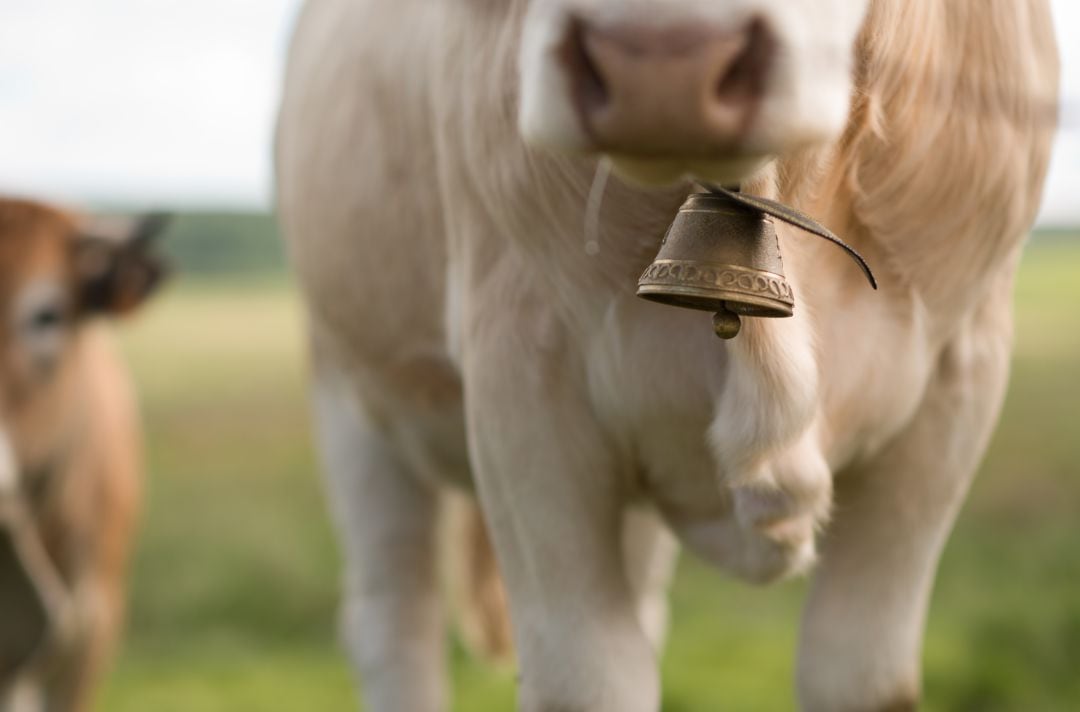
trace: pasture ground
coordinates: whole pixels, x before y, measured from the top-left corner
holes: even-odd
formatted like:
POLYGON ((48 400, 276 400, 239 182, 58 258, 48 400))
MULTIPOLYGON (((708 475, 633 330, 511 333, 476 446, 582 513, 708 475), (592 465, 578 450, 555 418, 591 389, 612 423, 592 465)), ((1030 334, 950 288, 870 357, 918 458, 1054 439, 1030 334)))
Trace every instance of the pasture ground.
MULTIPOLYGON (((122 329, 122 340, 140 386, 146 425, 149 471, 145 516, 134 566, 128 640, 101 701, 105 712, 287 712, 355 709, 352 681, 334 640, 337 558, 313 460, 303 387, 304 362, 299 307, 284 277, 225 276, 177 281, 149 311, 122 329)), ((1013 380, 1000 429, 945 555, 929 623, 926 659, 927 710, 1080 710, 1080 240, 1038 240, 1027 252, 1017 293, 1017 348, 1013 380)), ((673 592, 674 628, 664 664, 665 709, 669 712, 793 710, 793 654, 803 582, 756 590, 684 559, 673 592)), ((512 674, 474 663, 452 644, 457 711, 512 710, 512 674)))

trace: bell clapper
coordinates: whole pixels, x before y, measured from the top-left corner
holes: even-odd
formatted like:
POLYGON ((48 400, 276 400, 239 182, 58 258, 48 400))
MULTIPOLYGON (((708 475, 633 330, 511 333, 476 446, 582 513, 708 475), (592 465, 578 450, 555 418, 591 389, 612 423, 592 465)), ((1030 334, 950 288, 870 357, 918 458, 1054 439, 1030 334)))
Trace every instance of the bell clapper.
POLYGON ((741 318, 736 314, 725 307, 715 313, 713 319, 714 330, 717 336, 722 339, 729 340, 737 336, 741 328, 741 318))
POLYGON ((741 329, 741 317, 781 318, 793 316, 795 301, 793 291, 784 274, 779 242, 772 221, 776 219, 827 240, 841 248, 856 262, 874 289, 878 286, 870 268, 858 253, 828 230, 803 214, 777 202, 710 185, 710 192, 689 194, 669 229, 652 264, 647 267, 638 282, 637 296, 662 304, 714 312, 714 332, 722 339, 733 339, 741 329))
POLYGON ((719 338, 732 339, 740 332, 742 317, 787 318, 793 314, 794 294, 784 275, 779 246, 772 219, 760 210, 745 206, 723 194, 696 193, 689 196, 670 227, 655 259, 638 281, 638 296, 661 304, 714 312, 714 331, 719 338))

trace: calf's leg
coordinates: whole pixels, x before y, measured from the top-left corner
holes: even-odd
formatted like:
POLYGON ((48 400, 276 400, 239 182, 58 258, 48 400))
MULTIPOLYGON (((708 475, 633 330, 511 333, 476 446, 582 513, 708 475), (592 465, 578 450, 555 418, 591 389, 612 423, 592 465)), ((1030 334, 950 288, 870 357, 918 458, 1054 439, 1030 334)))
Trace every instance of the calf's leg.
POLYGON ((45 712, 44 691, 40 680, 37 675, 29 674, 22 674, 11 679, 0 682, 0 712, 45 712))
POLYGON ((73 629, 69 638, 64 641, 63 647, 50 662, 42 677, 44 682, 44 705, 42 709, 46 712, 87 712, 93 708, 93 696, 107 669, 120 635, 124 605, 123 581, 119 579, 107 579, 95 571, 76 583, 72 599, 73 629))

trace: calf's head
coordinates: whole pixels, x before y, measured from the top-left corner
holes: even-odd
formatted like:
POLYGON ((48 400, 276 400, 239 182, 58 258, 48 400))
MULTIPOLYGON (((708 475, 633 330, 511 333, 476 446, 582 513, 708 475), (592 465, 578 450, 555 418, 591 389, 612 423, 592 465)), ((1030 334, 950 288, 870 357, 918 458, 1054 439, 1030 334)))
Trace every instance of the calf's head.
POLYGON ((76 330, 91 317, 126 313, 136 307, 157 285, 163 273, 162 264, 150 253, 151 239, 164 225, 162 216, 152 216, 95 233, 65 213, 27 201, 0 199, 0 404, 9 411, 33 395, 35 387, 49 380, 70 348, 76 330))
POLYGON ((528 141, 554 149, 606 153, 621 173, 643 182, 663 184, 690 175, 727 183, 746 179, 771 158, 833 140, 845 126, 851 102, 856 39, 870 0, 531 0, 522 42, 520 128, 528 141))

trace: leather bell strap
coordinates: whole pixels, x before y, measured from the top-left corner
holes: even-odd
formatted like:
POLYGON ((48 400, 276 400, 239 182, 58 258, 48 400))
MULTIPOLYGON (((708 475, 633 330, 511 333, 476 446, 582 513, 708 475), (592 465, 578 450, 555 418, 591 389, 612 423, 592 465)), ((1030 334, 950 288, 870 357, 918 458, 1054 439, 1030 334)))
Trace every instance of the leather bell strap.
POLYGON ((788 224, 829 241, 844 250, 859 266, 872 288, 876 290, 878 287, 876 279, 865 259, 853 248, 829 230, 808 216, 790 207, 776 201, 731 190, 714 184, 701 183, 710 193, 722 195, 733 201, 765 213, 788 224))

